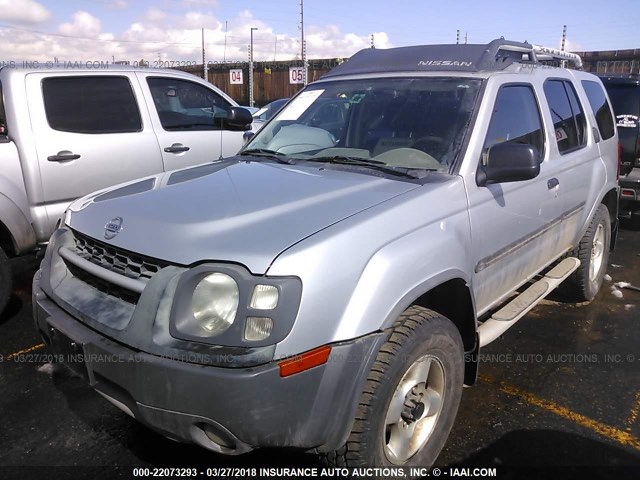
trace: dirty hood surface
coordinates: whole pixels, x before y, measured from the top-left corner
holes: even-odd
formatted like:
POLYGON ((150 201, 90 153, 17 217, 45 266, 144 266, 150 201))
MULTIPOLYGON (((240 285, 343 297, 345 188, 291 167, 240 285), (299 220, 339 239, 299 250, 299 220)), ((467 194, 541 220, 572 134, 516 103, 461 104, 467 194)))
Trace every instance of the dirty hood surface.
POLYGON ((93 197, 86 197, 71 205, 70 226, 77 231, 110 245, 180 265, 188 265, 205 260, 242 263, 254 274, 264 273, 278 254, 299 241, 343 219, 420 186, 413 183, 364 174, 323 168, 319 165, 284 165, 267 162, 223 161, 174 172, 169 172, 117 188, 93 197), (121 224, 118 234, 107 240, 105 227, 110 223, 121 224))

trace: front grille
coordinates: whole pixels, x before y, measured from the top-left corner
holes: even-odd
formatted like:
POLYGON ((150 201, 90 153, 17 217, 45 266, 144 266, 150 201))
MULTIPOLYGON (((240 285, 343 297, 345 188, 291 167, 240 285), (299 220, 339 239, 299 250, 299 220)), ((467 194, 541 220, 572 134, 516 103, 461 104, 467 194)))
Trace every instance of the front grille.
POLYGON ((140 294, 111 283, 106 281, 91 274, 72 264, 66 263, 67 267, 70 273, 79 280, 89 285, 106 294, 120 299, 132 304, 136 305, 139 299, 140 294))
MULTIPOLYGON (((122 249, 108 245, 74 231, 75 248, 73 248, 73 252, 83 259, 117 274, 146 282, 156 273, 170 264, 166 262, 126 251, 122 249)), ((137 304, 140 294, 112 283, 78 267, 68 262, 65 262, 70 273, 76 278, 106 294, 123 300, 129 303, 137 304)))
POLYGON ((161 269, 169 265, 170 263, 129 252, 103 243, 74 231, 75 242, 76 244, 75 253, 84 259, 101 267, 127 277, 144 281, 148 280, 161 269))

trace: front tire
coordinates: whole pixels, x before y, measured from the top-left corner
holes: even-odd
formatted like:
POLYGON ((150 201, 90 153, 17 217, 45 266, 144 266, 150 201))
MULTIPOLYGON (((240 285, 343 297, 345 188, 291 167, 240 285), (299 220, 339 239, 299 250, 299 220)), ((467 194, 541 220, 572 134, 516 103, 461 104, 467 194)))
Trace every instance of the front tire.
POLYGON ((8 302, 12 287, 12 279, 11 272, 8 259, 4 251, 0 247, 0 312, 1 314, 8 302))
POLYGON ((608 262, 611 237, 611 225, 609 211, 605 205, 600 203, 582 239, 572 254, 580 260, 580 266, 567 281, 566 293, 577 301, 590 301, 595 297, 602 285, 608 262))
POLYGON ((435 312, 419 306, 412 306, 400 316, 389 339, 381 348, 368 376, 360 400, 351 434, 345 446, 337 452, 327 455, 326 460, 332 466, 350 467, 369 466, 392 467, 405 466, 429 466, 433 464, 445 443, 454 421, 461 398, 464 372, 464 351, 460 334, 451 321, 435 312))

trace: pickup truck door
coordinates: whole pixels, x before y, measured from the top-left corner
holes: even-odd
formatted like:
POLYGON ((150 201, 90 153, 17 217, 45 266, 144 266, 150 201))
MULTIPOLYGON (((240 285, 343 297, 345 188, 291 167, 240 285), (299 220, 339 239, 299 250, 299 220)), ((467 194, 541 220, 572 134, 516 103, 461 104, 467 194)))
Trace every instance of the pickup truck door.
POLYGON ((136 76, 129 73, 99 72, 90 74, 77 72, 62 73, 31 73, 26 76, 26 90, 41 179, 44 204, 51 234, 55 224, 71 201, 94 191, 137 178, 161 172, 163 168, 162 159, 146 108, 141 100, 142 94, 136 76))
POLYGON ((477 310, 480 315, 504 298, 542 268, 551 262, 559 252, 555 242, 558 234, 557 230, 562 208, 557 170, 557 164, 549 159, 542 118, 533 85, 507 83, 502 85, 488 84, 484 99, 491 105, 483 105, 478 118, 479 124, 490 125, 482 132, 478 131, 475 146, 469 153, 476 161, 469 164, 471 168, 465 173, 471 226, 472 230, 473 286, 477 310), (478 162, 486 161, 486 156, 491 146, 504 142, 509 142, 535 145, 541 154, 540 174, 532 180, 478 186, 475 179, 478 162))
POLYGON ((143 87, 153 124, 162 153, 165 170, 172 170, 216 160, 236 154, 243 144, 243 132, 226 130, 214 121, 214 116, 224 116, 228 107, 235 106, 232 100, 212 85, 203 81, 177 78, 157 73, 137 72, 143 87))

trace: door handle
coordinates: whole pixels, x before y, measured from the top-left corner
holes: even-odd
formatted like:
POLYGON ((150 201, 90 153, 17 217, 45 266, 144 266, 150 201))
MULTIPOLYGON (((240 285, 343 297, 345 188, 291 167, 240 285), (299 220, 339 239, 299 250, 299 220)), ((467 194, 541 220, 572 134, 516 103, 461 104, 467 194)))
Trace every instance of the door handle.
POLYGON ((175 143, 170 146, 164 148, 164 151, 168 153, 179 153, 186 152, 190 150, 190 147, 185 146, 179 143, 175 143))
POLYGON ((47 159, 48 161, 55 162, 63 162, 76 160, 82 157, 78 154, 74 154, 70 151, 64 150, 57 153, 59 154, 48 156, 47 159))
POLYGON ((554 177, 554 178, 549 179, 547 183, 548 189, 551 190, 557 187, 559 187, 559 183, 560 184, 558 179, 554 177))

